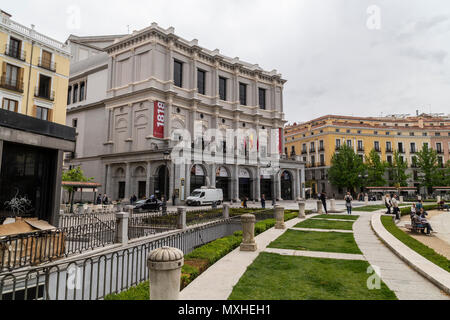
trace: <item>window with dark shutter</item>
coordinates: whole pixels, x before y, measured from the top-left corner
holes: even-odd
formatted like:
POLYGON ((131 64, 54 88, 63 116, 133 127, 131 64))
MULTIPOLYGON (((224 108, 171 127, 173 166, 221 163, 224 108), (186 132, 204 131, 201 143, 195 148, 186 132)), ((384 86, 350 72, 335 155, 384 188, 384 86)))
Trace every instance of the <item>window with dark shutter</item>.
POLYGON ((174 63, 174 82, 175 86, 180 87, 182 87, 183 67, 183 66, 182 62, 175 60, 174 63))
POLYGON ((198 93, 205 95, 205 90, 206 76, 206 72, 202 70, 199 69, 198 71, 197 80, 198 93))
POLYGON ((265 89, 259 88, 259 103, 260 109, 266 110, 266 91, 265 89))
POLYGON ((247 105, 247 85, 243 83, 239 83, 239 90, 240 104, 243 105, 247 105))
POLYGON ((219 95, 221 100, 226 101, 227 99, 227 79, 222 77, 219 77, 219 95))

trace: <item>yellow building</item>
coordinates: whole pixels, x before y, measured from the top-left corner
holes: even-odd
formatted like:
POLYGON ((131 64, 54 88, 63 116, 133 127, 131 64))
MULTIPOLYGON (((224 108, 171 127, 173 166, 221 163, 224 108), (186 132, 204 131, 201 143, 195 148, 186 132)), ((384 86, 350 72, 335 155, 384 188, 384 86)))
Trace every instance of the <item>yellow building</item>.
POLYGON ((65 125, 68 83, 70 68, 70 49, 64 44, 35 31, 33 26, 28 28, 12 20, 10 14, 0 10, 0 66, 1 70, 0 87, 0 107, 3 109, 65 125))
POLYGON ((410 174, 411 172, 410 186, 416 186, 417 174, 414 163, 415 154, 426 144, 438 152, 438 161, 443 165, 449 160, 450 140, 450 117, 428 115, 412 116, 390 116, 377 118, 365 117, 354 117, 327 115, 304 123, 291 125, 285 128, 285 154, 300 156, 303 161, 307 163, 306 178, 306 186, 312 189, 312 194, 324 191, 329 195, 342 195, 343 191, 333 187, 328 180, 327 173, 334 153, 341 145, 346 144, 352 147, 363 159, 374 149, 379 152, 381 159, 389 162, 393 161, 393 152, 398 150, 404 161, 408 163, 410 174))

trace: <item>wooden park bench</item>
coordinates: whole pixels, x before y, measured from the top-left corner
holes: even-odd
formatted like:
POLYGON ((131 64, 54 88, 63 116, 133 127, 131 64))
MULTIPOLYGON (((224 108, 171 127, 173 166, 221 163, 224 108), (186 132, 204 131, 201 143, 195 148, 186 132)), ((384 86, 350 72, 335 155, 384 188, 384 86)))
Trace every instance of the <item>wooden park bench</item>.
POLYGON ((405 228, 412 232, 420 233, 424 233, 426 228, 422 225, 417 225, 412 222, 411 224, 407 224, 406 223, 405 228))

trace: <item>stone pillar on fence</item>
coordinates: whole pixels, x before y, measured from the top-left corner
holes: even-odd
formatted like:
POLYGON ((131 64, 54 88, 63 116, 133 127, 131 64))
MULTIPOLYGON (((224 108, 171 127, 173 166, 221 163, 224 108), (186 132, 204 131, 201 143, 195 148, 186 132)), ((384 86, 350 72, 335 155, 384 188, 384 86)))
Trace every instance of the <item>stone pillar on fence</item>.
POLYGON ((176 248, 162 247, 151 252, 147 260, 147 265, 149 269, 150 281, 150 300, 179 300, 180 287, 181 271, 184 264, 184 256, 182 251, 176 248))
POLYGON ((400 196, 399 199, 399 203, 402 204, 404 203, 404 196, 400 196))
POLYGON ((299 209, 299 216, 297 216, 301 219, 305 219, 306 217, 305 211, 306 207, 306 202, 302 202, 304 201, 298 203, 299 209))
POLYGON ((255 228, 256 218, 254 215, 250 214, 245 214, 241 216, 241 220, 243 229, 243 239, 242 243, 240 247, 240 251, 248 251, 253 252, 257 250, 257 245, 255 239, 255 228))
POLYGON ((382 197, 382 203, 384 206, 386 198, 386 197, 384 194, 382 197))
POLYGON ((441 200, 441 196, 438 195, 437 198, 437 202, 438 204, 441 200))
POLYGON ((276 222, 275 229, 282 229, 280 230, 286 229, 285 223, 284 220, 284 214, 285 208, 278 205, 276 205, 274 209, 274 213, 276 222))
POLYGON ((130 216, 130 214, 126 212, 118 212, 120 213, 116 213, 116 226, 115 239, 115 243, 120 243, 124 245, 128 244, 128 239, 129 241, 128 234, 128 220, 130 216))
POLYGON ((335 199, 331 199, 330 201, 331 207, 330 211, 333 212, 337 212, 336 205, 336 201, 335 199))
POLYGON ((364 197, 365 204, 366 206, 369 205, 369 197, 367 196, 364 197))
POLYGON ((319 214, 323 214, 323 206, 321 201, 319 201, 321 200, 317 201, 317 213, 319 214))
POLYGON ((228 204, 223 204, 223 218, 225 219, 229 219, 230 217, 230 205, 228 204))
POLYGON ((177 210, 178 216, 177 225, 177 229, 185 230, 187 228, 186 219, 186 207, 179 207, 177 210))

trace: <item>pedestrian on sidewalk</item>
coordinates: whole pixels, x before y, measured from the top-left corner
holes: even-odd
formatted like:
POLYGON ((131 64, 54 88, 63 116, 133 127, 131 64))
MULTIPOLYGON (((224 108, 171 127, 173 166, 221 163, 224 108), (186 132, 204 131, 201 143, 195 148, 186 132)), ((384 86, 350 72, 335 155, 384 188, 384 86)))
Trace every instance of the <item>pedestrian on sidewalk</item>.
POLYGON ((162 203, 161 207, 162 209, 162 213, 165 214, 167 213, 167 204, 166 200, 164 196, 162 196, 161 199, 162 203))
POLYGON ((321 201, 326 214, 328 214, 327 207, 327 200, 326 193, 324 192, 322 192, 319 197, 319 198, 321 201))
POLYGON ((385 199, 385 205, 387 209, 386 215, 387 214, 391 214, 391 209, 392 205, 391 200, 389 194, 386 194, 385 199))
POLYGON ((394 195, 391 202, 392 202, 393 212, 395 215, 397 220, 400 220, 399 208, 398 199, 397 201, 397 196, 395 193, 394 195))
POLYGON ((352 203, 353 199, 350 193, 351 192, 347 192, 347 194, 344 199, 346 203, 347 213, 350 215, 352 215, 352 203))
POLYGON ((243 208, 246 208, 244 209, 248 208, 248 203, 247 205, 248 199, 247 197, 244 197, 243 206, 243 208))
POLYGON ((262 209, 265 209, 266 208, 266 204, 265 195, 263 194, 261 198, 261 201, 262 209))

